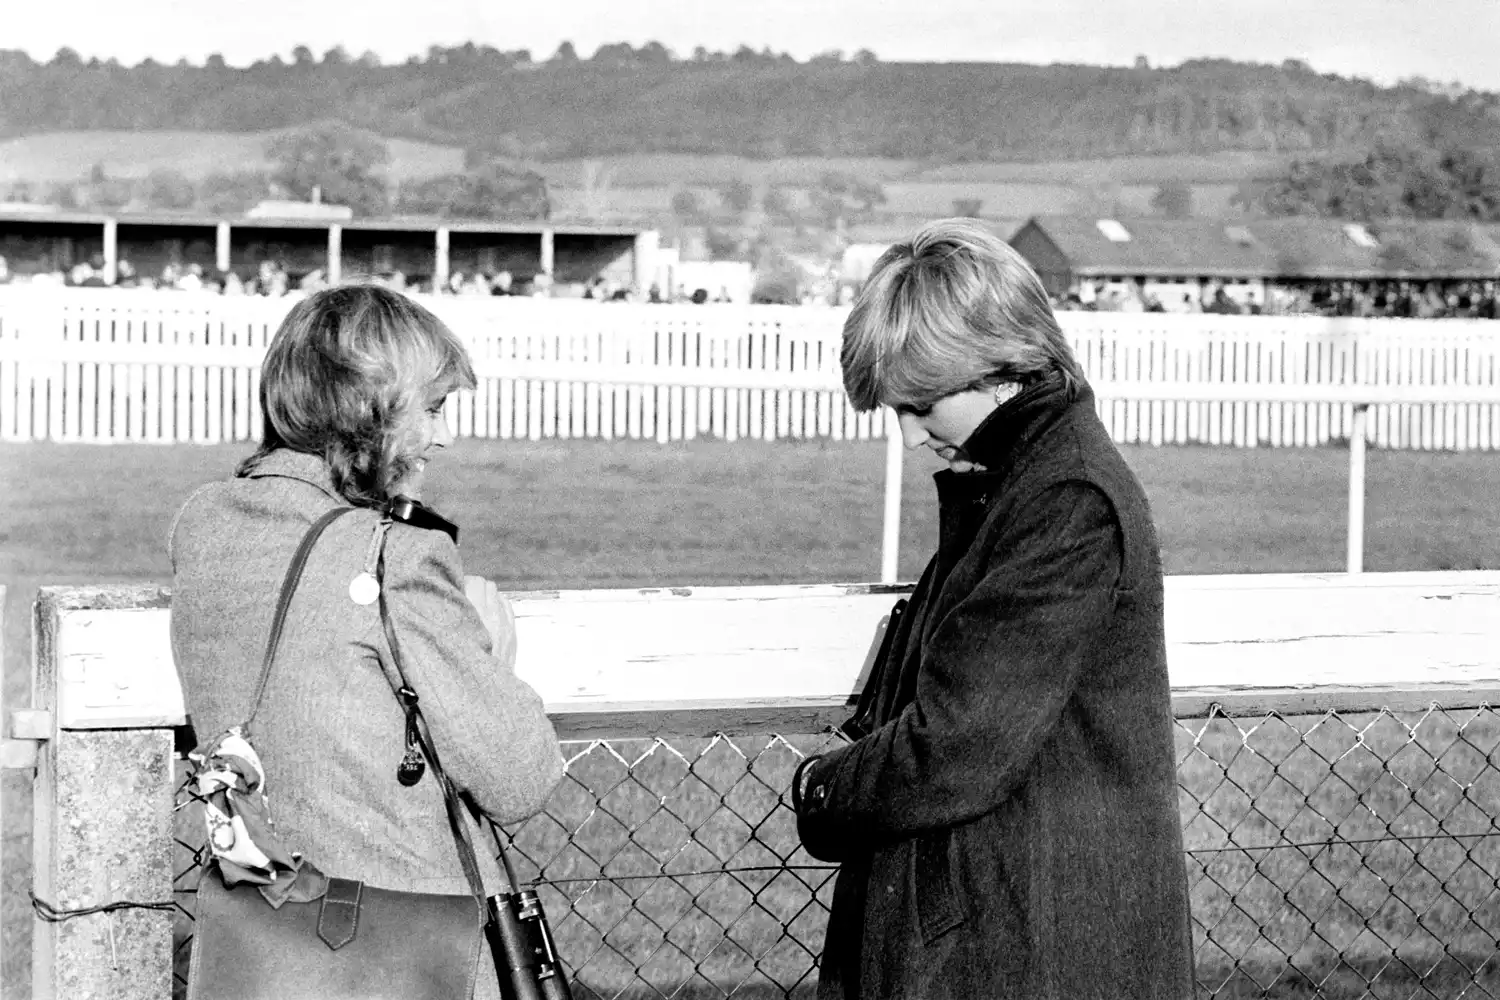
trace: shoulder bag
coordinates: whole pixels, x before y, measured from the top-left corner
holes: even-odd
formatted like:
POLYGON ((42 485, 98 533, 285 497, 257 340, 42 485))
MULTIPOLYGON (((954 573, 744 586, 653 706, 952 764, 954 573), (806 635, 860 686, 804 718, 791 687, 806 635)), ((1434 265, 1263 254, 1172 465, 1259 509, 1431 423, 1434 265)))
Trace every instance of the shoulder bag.
MULTIPOLYGON (((510 892, 486 898, 458 792, 442 768, 413 689, 407 681, 382 588, 379 609, 397 677, 387 676, 407 716, 408 728, 443 791, 447 814, 470 894, 458 895, 394 891, 324 874, 296 855, 292 870, 272 870, 269 879, 242 880, 244 870, 221 854, 211 861, 199 883, 187 991, 191 1000, 471 1000, 485 941, 489 942, 506 1000, 567 1000, 569 993, 534 891, 510 892)), ((338 507, 323 515, 304 535, 284 578, 248 721, 225 735, 241 737, 245 748, 273 666, 287 611, 314 542, 333 521, 355 508, 338 507)), ((496 845, 512 889, 516 882, 497 836, 496 845)))

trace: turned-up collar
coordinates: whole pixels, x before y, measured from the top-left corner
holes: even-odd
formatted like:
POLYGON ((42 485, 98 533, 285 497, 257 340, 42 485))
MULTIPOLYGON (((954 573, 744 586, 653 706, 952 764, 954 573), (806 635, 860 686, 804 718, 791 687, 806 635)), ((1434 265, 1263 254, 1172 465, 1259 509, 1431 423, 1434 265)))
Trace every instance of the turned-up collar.
POLYGON ((246 474, 246 478, 260 478, 275 477, 291 479, 304 482, 322 491, 338 503, 347 505, 348 501, 340 494, 334 485, 330 468, 321 456, 285 448, 277 448, 261 458, 252 470, 246 474))
POLYGON ((963 452, 973 461, 984 468, 984 472, 954 473, 958 476, 998 474, 1006 472, 1021 452, 1050 428, 1065 411, 1080 399, 1092 400, 1091 390, 1083 384, 1070 391, 1060 375, 1049 375, 1027 387, 993 411, 975 430, 962 446, 963 452))

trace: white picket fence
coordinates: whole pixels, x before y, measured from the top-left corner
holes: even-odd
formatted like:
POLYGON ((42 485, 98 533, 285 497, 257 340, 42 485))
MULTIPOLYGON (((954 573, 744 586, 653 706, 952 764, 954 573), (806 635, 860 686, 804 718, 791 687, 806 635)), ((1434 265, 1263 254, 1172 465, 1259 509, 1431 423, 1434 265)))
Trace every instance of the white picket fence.
MULTIPOLYGON (((884 436, 885 423, 878 415, 854 413, 841 390, 838 359, 843 310, 813 307, 656 305, 525 299, 425 298, 468 343, 480 376, 479 388, 456 397, 449 417, 458 435, 503 438, 803 438, 860 439, 884 436)), ((1059 317, 1089 378, 1100 386, 1100 413, 1120 443, 1303 446, 1348 439, 1355 409, 1332 394, 1323 402, 1245 401, 1244 388, 1255 386, 1500 386, 1500 322, 1477 320, 1337 320, 1309 317, 1240 317, 1068 312, 1059 317), (1150 382, 1158 398, 1180 390, 1183 398, 1109 399, 1108 386, 1150 382), (1224 385, 1226 400, 1204 401, 1207 385, 1224 385)), ((265 348, 290 301, 159 292, 12 289, 0 291, 0 440, 194 442, 250 440, 259 434, 258 370, 265 348)), ((1364 436, 1376 448, 1500 449, 1500 404, 1414 402, 1378 404, 1369 410, 1364 436)))

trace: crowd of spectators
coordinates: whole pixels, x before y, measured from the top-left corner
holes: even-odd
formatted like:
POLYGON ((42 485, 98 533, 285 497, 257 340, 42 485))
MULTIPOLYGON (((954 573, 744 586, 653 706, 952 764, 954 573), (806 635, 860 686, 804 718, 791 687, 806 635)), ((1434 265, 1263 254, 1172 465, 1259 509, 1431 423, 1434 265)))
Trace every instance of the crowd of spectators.
MULTIPOLYGON (((157 274, 140 273, 128 259, 120 259, 112 286, 107 280, 103 259, 98 257, 65 270, 57 269, 29 274, 12 274, 4 257, 0 255, 0 284, 24 284, 40 287, 105 287, 165 290, 228 295, 255 295, 271 297, 314 292, 328 286, 327 274, 322 268, 294 275, 280 261, 262 260, 254 273, 244 276, 233 270, 221 271, 193 263, 169 263, 157 274)), ((679 285, 674 291, 653 282, 644 293, 636 286, 601 276, 586 282, 559 282, 544 272, 518 278, 507 270, 492 272, 454 270, 438 288, 439 293, 458 296, 504 296, 568 298, 606 302, 695 303, 720 303, 732 301, 726 288, 716 292, 679 285)), ((404 293, 433 294, 435 281, 433 275, 409 275, 397 270, 359 277, 404 293)))
MULTIPOLYGON (((1308 280, 1273 282, 1149 282, 1138 280, 1080 280, 1065 294, 1054 296, 1053 307, 1061 310, 1357 317, 1476 318, 1500 319, 1500 279, 1433 281, 1401 280, 1308 280)), ((495 272, 454 270, 437 290, 454 296, 514 296, 581 299, 605 302, 720 303, 733 301, 727 288, 664 288, 655 282, 645 289, 601 276, 585 282, 558 282, 545 272, 517 277, 506 269, 495 272)), ((157 275, 140 273, 127 258, 118 261, 114 288, 162 289, 225 295, 279 296, 318 291, 329 283, 324 269, 291 274, 280 261, 262 260, 252 274, 215 270, 196 263, 168 263, 157 275)), ((108 283, 102 257, 61 269, 24 275, 13 273, 0 255, 0 284, 30 284, 34 286, 105 287, 108 283)), ((364 277, 403 293, 432 294, 435 277, 390 271, 364 277)), ((849 304, 857 287, 846 281, 825 295, 808 293, 789 300, 809 304, 849 304)))
POLYGON ((1148 284, 1143 281, 1078 282, 1068 293, 1053 298, 1056 309, 1089 311, 1422 318, 1477 318, 1500 319, 1500 282, 1495 279, 1438 281, 1398 280, 1334 280, 1328 279, 1257 283, 1208 282, 1201 285, 1148 284))

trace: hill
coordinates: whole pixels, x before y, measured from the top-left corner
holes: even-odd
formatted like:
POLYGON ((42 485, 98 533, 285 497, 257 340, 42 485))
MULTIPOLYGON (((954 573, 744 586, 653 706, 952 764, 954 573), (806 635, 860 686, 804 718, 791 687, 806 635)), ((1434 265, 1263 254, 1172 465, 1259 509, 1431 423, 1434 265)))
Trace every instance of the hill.
POLYGON ((43 65, 15 52, 0 52, 0 138, 83 129, 248 133, 337 119, 387 136, 541 161, 670 153, 757 159, 855 157, 940 163, 1046 161, 1172 155, 1335 152, 1366 147, 1380 134, 1418 143, 1446 131, 1494 144, 1500 129, 1500 96, 1438 93, 1416 86, 1379 87, 1367 81, 1316 74, 1297 62, 1275 67, 1204 59, 1168 69, 1133 69, 1070 65, 884 63, 756 57, 718 61, 639 61, 626 44, 602 60, 535 63, 472 47, 433 51, 427 60, 386 67, 329 54, 323 61, 263 62, 250 67, 85 64, 66 53, 43 65))

